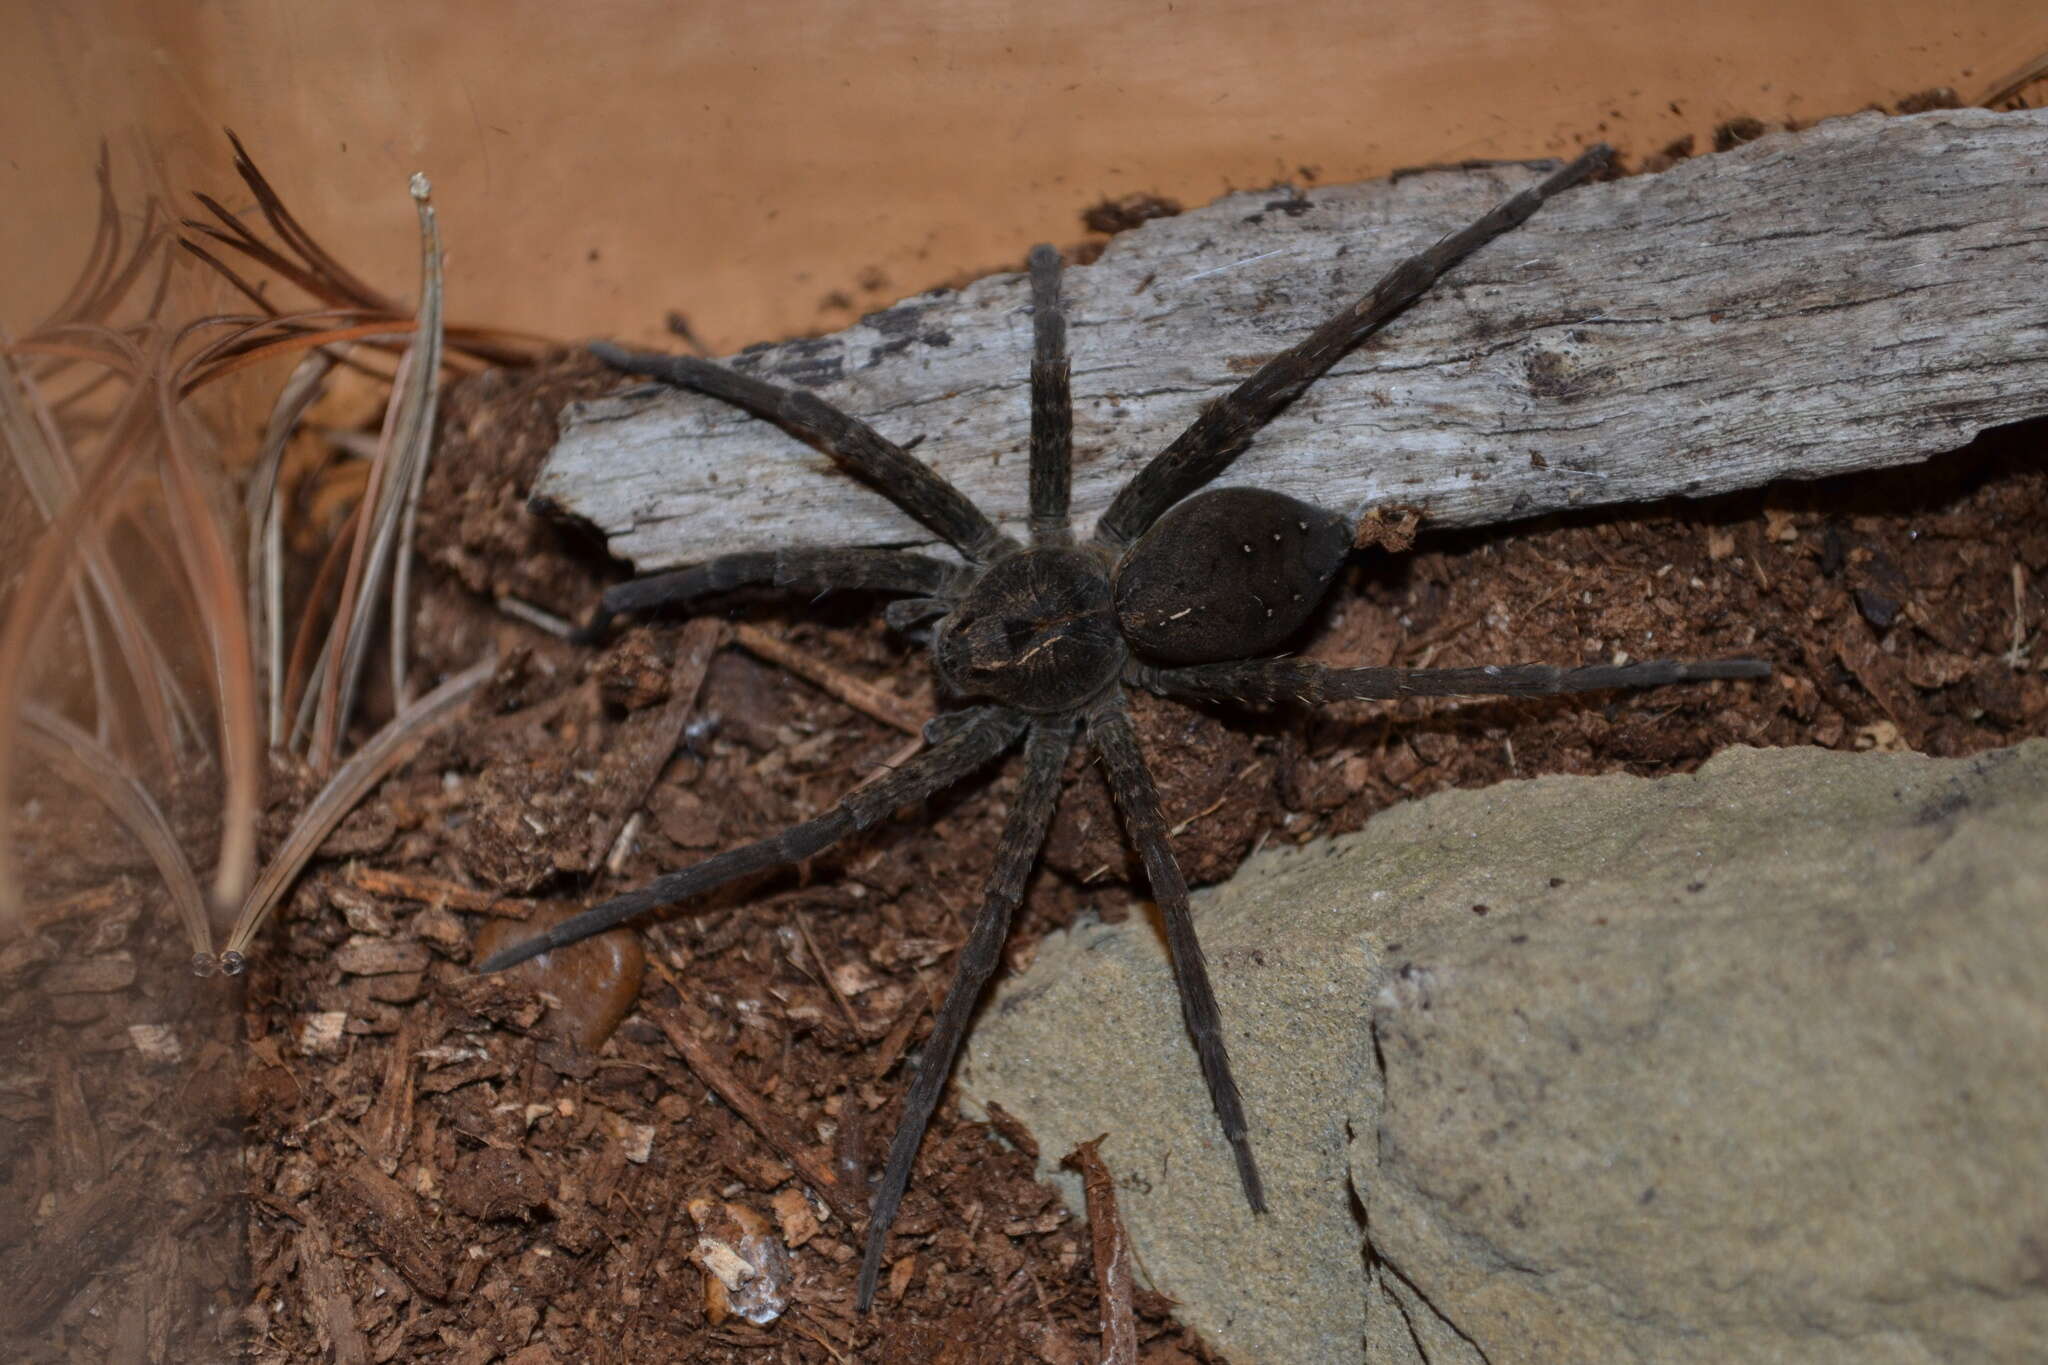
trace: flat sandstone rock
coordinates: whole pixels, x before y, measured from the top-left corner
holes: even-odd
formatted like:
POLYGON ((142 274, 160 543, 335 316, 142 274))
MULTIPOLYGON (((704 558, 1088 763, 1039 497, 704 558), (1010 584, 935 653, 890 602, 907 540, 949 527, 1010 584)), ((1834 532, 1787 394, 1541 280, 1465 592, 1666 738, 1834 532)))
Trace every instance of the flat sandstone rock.
POLYGON ((1196 905, 1274 1211, 1256 1219, 1245 1208, 1179 1019, 1162 946, 1147 917, 1055 935, 983 1012, 959 1084, 970 1102, 1000 1101, 1032 1130, 1049 1162, 1101 1132, 1141 1267, 1231 1359, 1268 1362, 2007 1361, 2038 1359, 2048 1320, 2048 740, 1960 760, 1804 749, 1727 751, 1692 776, 1552 778, 1442 794, 1383 813, 1357 835, 1259 856, 1196 905))

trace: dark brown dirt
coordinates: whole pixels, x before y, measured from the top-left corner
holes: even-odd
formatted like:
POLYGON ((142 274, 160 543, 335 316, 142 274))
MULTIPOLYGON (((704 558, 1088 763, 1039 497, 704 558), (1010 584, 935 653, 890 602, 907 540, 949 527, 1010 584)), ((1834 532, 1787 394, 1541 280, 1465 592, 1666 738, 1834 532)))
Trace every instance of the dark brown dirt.
MULTIPOLYGON (((493 620, 477 599, 508 591, 580 615, 602 582, 598 563, 526 515, 521 496, 566 395, 603 386, 581 359, 528 375, 486 375, 449 395, 447 458, 433 480, 431 641, 471 642, 491 632, 514 645, 487 702, 357 817, 391 836, 358 856, 428 887, 424 900, 366 890, 348 866, 320 865, 288 909, 251 986, 257 1311, 271 1354, 319 1359, 331 1322, 354 1321, 366 1360, 542 1361, 663 1359, 1090 1360, 1098 1325, 1087 1238, 1012 1145, 948 1107, 932 1128, 898 1232, 880 1312, 862 1319, 851 1308, 858 1237, 680 1057, 664 1030, 683 1026, 852 1189, 879 1168, 903 1084, 979 892, 1015 773, 997 771, 803 867, 690 905, 647 931, 649 951, 690 993, 687 1003, 651 971, 635 1013, 595 1052, 550 1037, 545 997, 526 985, 468 975, 469 937, 487 915, 433 903, 435 882, 503 894, 496 916, 593 899, 816 813, 900 748, 905 736, 736 648, 714 656, 689 728, 615 874, 594 831, 615 827, 635 720, 663 704, 678 629, 654 623, 590 651, 493 620), (789 1251, 789 1312, 766 1327, 709 1319, 691 1202, 765 1218, 789 1251), (431 948, 419 971, 352 977, 336 950, 370 933, 431 948), (300 1048, 309 1015, 342 1010, 350 1023, 331 1056, 300 1048)), ((1362 553, 1316 627, 1308 652, 1335 661, 1401 665, 1757 654, 1781 666, 1771 682, 1529 702, 1369 704, 1264 716, 1140 700, 1137 710, 1185 867, 1198 883, 1225 877, 1255 845, 1351 830, 1388 804, 1443 788, 1558 772, 1680 772, 1727 744, 1816 744, 1965 753, 2048 732, 2040 623, 2048 618, 2048 428, 2015 428, 1920 468, 1651 510, 1574 517, 1486 533, 1423 534, 1410 554, 1362 553)), ((1044 933, 1085 912, 1116 918, 1138 891, 1099 773, 1079 759, 1009 952, 1018 965, 1044 933)), ((890 638, 859 597, 797 609, 764 598, 732 609, 835 667, 913 699, 928 685, 923 658, 890 638)), ((1147 1361, 1210 1359, 1156 1299, 1140 1303, 1147 1361)))

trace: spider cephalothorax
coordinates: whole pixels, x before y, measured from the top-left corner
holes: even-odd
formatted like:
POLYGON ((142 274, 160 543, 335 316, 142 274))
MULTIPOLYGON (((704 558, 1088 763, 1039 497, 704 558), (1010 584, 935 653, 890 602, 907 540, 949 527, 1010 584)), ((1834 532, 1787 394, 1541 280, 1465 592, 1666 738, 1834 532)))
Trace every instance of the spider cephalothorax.
POLYGON ((953 609, 939 621, 933 635, 934 661, 943 682, 958 697, 987 699, 1034 714, 1070 712, 1096 698, 1121 675, 1129 654, 1119 629, 1112 589, 1100 554, 1068 545, 1025 549, 996 561, 979 573, 953 609))
POLYGON ((680 604, 748 585, 899 593, 885 615, 899 629, 931 620, 934 664, 947 691, 963 704, 931 723, 924 752, 849 794, 827 813, 619 896, 479 964, 492 972, 757 871, 796 862, 970 775, 1022 740, 1026 770, 1001 838, 988 888, 906 1099, 867 1228, 859 1289, 862 1308, 871 1304, 893 1219, 976 1002, 992 972, 1053 812, 1066 758, 1080 730, 1096 750, 1159 907, 1186 1027, 1249 1204, 1263 1212, 1264 1196, 1213 993, 1156 790, 1126 709, 1125 684, 1181 699, 1303 703, 1416 695, 1532 695, 1767 675, 1760 661, 1662 662, 1566 669, 1529 665, 1437 669, 1339 668, 1272 654, 1306 623, 1351 548, 1347 518, 1274 493, 1237 487, 1199 492, 1231 463, 1263 425, 1361 339, 1420 296, 1454 264, 1605 164, 1599 147, 1387 273, 1374 288, 1213 404, 1119 491, 1085 543, 1076 544, 1069 521, 1071 407, 1058 252, 1041 245, 1030 254, 1035 346, 1031 369, 1030 546, 1003 532, 955 488, 891 441, 807 391, 781 388, 702 360, 592 347, 609 364, 735 403, 828 452, 959 552, 965 565, 898 551, 793 548, 737 554, 610 589, 588 633, 596 636, 617 612, 680 604))

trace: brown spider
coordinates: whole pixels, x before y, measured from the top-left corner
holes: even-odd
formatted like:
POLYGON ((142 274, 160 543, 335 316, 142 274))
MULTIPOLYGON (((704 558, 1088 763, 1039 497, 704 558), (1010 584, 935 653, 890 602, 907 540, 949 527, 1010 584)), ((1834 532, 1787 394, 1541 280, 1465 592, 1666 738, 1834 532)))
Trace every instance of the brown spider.
POLYGON ((691 602, 711 593, 752 585, 903 593, 885 615, 899 630, 932 621, 932 660, 947 694, 979 703, 942 715, 927 728, 928 749, 818 817, 627 892, 482 962, 492 972, 756 872, 797 862, 968 776, 1023 740, 1027 765, 978 914, 909 1093, 872 1206, 859 1282, 860 1308, 871 1306, 891 1227, 924 1135, 1047 831, 1077 727, 1094 743, 1161 912, 1185 1023, 1250 1207, 1263 1213, 1265 1200, 1218 1011, 1157 793, 1125 707, 1125 683, 1173 698, 1261 703, 1451 695, 1524 696, 1768 675, 1762 661, 1658 662, 1596 667, 1338 668, 1273 654, 1308 620, 1353 544, 1347 519, 1273 492, 1235 487, 1198 493, 1246 448, 1256 431, 1363 338, 1422 295, 1446 270, 1606 164, 1609 149, 1598 147, 1391 270, 1366 294, 1212 405, 1118 492, 1086 543, 1075 542, 1069 519, 1071 407, 1058 251, 1039 245, 1029 256, 1034 308, 1029 489, 1031 546, 1020 545, 931 469, 867 426, 808 392, 775 386, 699 359, 592 347, 609 365, 726 400, 825 450, 961 553, 964 565, 890 550, 787 549, 736 554, 613 587, 586 633, 596 636, 616 613, 691 602))

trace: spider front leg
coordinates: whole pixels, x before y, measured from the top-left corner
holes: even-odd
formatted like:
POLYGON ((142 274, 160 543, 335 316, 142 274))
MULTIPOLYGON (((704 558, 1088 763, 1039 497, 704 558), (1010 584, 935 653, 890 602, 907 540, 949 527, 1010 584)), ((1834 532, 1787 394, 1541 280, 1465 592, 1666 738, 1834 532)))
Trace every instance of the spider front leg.
POLYGON ((590 621, 575 633, 579 643, 599 642, 617 615, 666 607, 684 607, 702 597, 744 587, 800 588, 821 593, 834 590, 865 590, 911 594, 932 598, 948 597, 959 569, 934 558, 910 553, 869 549, 789 549, 728 554, 688 568, 637 578, 606 589, 590 621))
POLYGON ((989 883, 968 940, 959 954, 953 979, 918 1064, 875 1196, 866 1232, 857 1304, 865 1312, 874 1298, 889 1231, 910 1178, 917 1153, 948 1078, 978 999, 999 961, 1013 915, 1049 826, 1074 728, 1071 717, 1055 717, 1035 722, 1027 745, 1025 778, 1001 837, 989 883))
POLYGON ((1057 249, 1042 243, 1031 250, 1029 261, 1033 300, 1034 350, 1031 372, 1031 418, 1029 491, 1032 541, 1037 546, 1060 546, 1072 544, 1070 513, 1072 411, 1069 359, 1066 348, 1066 325, 1061 291, 1062 259, 1057 249))
POLYGON ((1542 696, 1599 690, 1658 687, 1681 682, 1766 678, 1772 666, 1763 660, 1653 661, 1623 665, 1596 665, 1567 669, 1543 665, 1482 666, 1433 669, 1386 667, 1336 668, 1300 658, 1269 658, 1165 668, 1137 664, 1126 671, 1127 680, 1156 694, 1182 700, 1232 701, 1267 704, 1292 700, 1312 705, 1341 700, 1441 696, 1542 696))
POLYGON ((1097 523, 1095 540, 1113 552, 1121 552, 1170 507, 1212 480, 1232 463, 1264 425, 1354 346, 1426 292, 1444 273, 1485 244, 1521 225, 1551 198, 1605 168, 1612 150, 1600 144, 1537 184, 1508 199, 1475 222, 1394 266, 1365 296, 1337 313, 1303 340, 1263 365, 1240 385, 1205 408, 1199 417, 1124 485, 1097 523))
POLYGON ((1144 864, 1153 895, 1163 917, 1172 968, 1186 1026, 1227 1143, 1231 1146, 1246 1199, 1255 1213, 1267 1210, 1262 1181, 1253 1156, 1242 1098, 1232 1075, 1220 1015, 1192 919, 1186 883, 1174 856, 1156 787, 1140 750, 1121 689, 1112 687, 1088 715, 1089 737, 1102 757, 1113 796, 1144 864))
POLYGON ((507 947, 476 966, 480 973, 498 972, 535 956, 595 935, 647 911, 688 899, 750 874, 795 863, 885 819, 900 808, 949 787, 1004 752, 1021 736, 1028 722, 1020 715, 1001 707, 984 707, 943 717, 943 738, 928 726, 927 736, 937 738, 933 746, 866 786, 848 793, 831 811, 754 843, 721 853, 678 872, 671 873, 566 920, 539 935, 507 947))
POLYGON ((1016 546, 968 498, 931 468, 862 422, 806 390, 781 387, 695 357, 629 351, 608 342, 591 343, 589 350, 612 368, 656 379, 726 401, 775 424, 796 438, 821 448, 974 563, 986 562, 1016 546))

